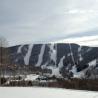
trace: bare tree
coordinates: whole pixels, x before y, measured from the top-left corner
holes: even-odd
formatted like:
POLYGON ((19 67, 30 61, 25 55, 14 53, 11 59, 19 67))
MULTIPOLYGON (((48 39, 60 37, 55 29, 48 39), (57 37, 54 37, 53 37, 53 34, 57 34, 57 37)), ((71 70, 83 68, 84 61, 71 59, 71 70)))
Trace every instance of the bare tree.
POLYGON ((4 73, 6 72, 6 69, 8 65, 9 61, 8 58, 9 60, 7 45, 8 47, 8 44, 5 38, 4 37, 0 37, 0 86, 1 84, 1 77, 4 77, 4 73))

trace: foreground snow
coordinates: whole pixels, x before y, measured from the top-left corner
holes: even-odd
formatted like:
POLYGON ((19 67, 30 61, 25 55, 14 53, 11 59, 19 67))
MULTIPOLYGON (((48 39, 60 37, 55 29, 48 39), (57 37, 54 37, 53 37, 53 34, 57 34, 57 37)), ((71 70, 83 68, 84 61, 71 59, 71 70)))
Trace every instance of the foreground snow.
POLYGON ((63 89, 46 88, 29 87, 10 87, 12 88, 8 87, 0 87, 0 98, 98 98, 98 92, 88 91, 71 90, 63 89))

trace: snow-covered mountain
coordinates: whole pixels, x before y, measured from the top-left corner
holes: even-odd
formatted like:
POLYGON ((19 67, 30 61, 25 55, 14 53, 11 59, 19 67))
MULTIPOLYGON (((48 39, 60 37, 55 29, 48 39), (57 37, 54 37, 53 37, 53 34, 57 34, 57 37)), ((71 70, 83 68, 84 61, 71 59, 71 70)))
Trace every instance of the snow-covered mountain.
POLYGON ((40 71, 39 68, 42 70, 46 69, 49 70, 50 74, 53 75, 60 77, 94 77, 96 75, 98 75, 98 47, 94 47, 82 46, 75 44, 74 44, 56 43, 54 44, 39 44, 21 45, 17 46, 9 47, 11 62, 12 64, 16 64, 18 68, 19 67, 21 66, 21 67, 25 66, 33 70, 34 68, 38 68, 37 71, 40 71))

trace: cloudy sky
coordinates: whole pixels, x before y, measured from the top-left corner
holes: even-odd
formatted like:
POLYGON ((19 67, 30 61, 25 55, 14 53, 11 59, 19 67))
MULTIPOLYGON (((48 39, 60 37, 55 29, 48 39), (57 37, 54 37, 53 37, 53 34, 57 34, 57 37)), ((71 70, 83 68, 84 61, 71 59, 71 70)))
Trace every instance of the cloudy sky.
POLYGON ((8 41, 10 46, 11 45, 16 45, 26 43, 34 43, 49 42, 53 42, 57 41, 58 42, 60 40, 65 41, 65 39, 71 39, 68 41, 72 41, 75 39, 79 39, 75 41, 78 42, 79 42, 80 38, 83 42, 85 40, 83 39, 93 38, 95 44, 93 45, 98 45, 98 39, 97 41, 98 35, 98 0, 0 0, 0 36, 4 36, 8 41), (96 38, 96 42, 95 40, 96 38))

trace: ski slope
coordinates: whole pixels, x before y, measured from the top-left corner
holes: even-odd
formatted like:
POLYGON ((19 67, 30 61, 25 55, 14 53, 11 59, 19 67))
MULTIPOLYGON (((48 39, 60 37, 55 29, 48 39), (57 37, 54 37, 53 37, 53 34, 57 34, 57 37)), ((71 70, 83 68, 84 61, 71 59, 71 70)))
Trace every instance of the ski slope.
POLYGON ((98 92, 88 91, 71 90, 63 89, 48 88, 29 87, 0 87, 0 98, 98 98, 98 92))

